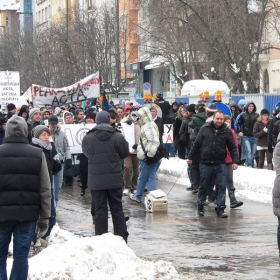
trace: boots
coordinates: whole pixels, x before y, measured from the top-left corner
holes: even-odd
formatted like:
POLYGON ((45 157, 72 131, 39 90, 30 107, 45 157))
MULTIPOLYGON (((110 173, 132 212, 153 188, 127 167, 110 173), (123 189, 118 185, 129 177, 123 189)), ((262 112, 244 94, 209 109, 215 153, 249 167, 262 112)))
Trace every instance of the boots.
POLYGON ((235 195, 233 190, 229 191, 228 193, 230 200, 230 208, 235 208, 239 207, 243 205, 243 202, 239 201, 236 200, 235 195))
POLYGON ((217 216, 220 218, 226 218, 229 216, 224 212, 225 206, 221 206, 217 212, 217 216))
POLYGON ((274 164, 270 163, 266 166, 268 166, 268 170, 273 170, 273 165, 274 164))
POLYGON ((204 216, 204 205, 202 204, 198 204, 198 206, 197 211, 199 216, 204 216))

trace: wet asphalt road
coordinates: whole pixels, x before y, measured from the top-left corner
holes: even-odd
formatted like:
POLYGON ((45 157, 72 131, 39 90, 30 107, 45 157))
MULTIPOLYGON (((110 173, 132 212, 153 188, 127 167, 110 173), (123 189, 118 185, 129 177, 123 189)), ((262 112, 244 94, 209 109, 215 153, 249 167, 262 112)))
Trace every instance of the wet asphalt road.
MULTIPOLYGON (((123 198, 124 213, 130 216, 128 224, 129 237, 128 244, 139 258, 170 260, 184 279, 267 279, 271 280, 280 279, 280 272, 276 234, 277 228, 277 219, 273 214, 271 205, 250 201, 237 196, 237 198, 245 203, 242 207, 230 210, 228 198, 226 210, 230 216, 226 219, 217 218, 214 209, 214 205, 205 206, 205 217, 198 217, 196 211, 196 196, 185 190, 185 186, 175 185, 168 196, 168 213, 146 213, 144 204, 140 205, 131 201, 128 196, 123 198)), ((85 197, 80 197, 80 189, 76 181, 72 187, 63 186, 58 207, 57 220, 60 227, 78 235, 87 236, 94 236, 94 226, 91 221, 90 206, 90 194, 88 190, 85 197)), ((158 181, 158 188, 168 193, 174 183, 158 181)), ((109 231, 112 231, 112 223, 110 217, 109 231)))

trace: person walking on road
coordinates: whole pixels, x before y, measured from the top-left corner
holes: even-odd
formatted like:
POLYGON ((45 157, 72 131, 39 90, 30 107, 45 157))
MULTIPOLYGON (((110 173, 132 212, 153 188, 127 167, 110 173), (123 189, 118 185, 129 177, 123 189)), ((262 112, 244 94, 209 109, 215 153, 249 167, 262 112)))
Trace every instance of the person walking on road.
POLYGON ((88 186, 91 191, 95 206, 95 235, 101 235, 108 232, 108 203, 112 215, 114 230, 114 234, 122 237, 127 242, 128 235, 126 223, 122 205, 122 199, 123 177, 121 159, 126 158, 129 154, 128 142, 124 139, 123 135, 115 130, 110 124, 110 114, 106 111, 102 111, 97 113, 95 121, 97 125, 83 138, 82 145, 82 149, 89 162, 88 171, 88 186))
POLYGON ((238 156, 231 130, 227 126, 224 122, 224 113, 221 111, 216 111, 213 116, 213 121, 203 125, 198 133, 197 137, 188 156, 187 163, 192 165, 192 161, 198 152, 200 152, 201 162, 201 177, 197 200, 198 206, 198 216, 204 216, 204 206, 208 194, 208 190, 211 182, 216 178, 217 200, 217 204, 215 208, 218 217, 222 218, 226 218, 229 216, 223 211, 226 207, 225 203, 227 180, 227 169, 225 161, 227 154, 226 148, 228 148, 233 162, 232 167, 235 171, 238 167, 238 156))
POLYGON ((0 279, 7 280, 7 274, 6 267, 9 245, 13 235, 13 264, 10 279, 26 280, 28 276, 28 255, 35 227, 39 237, 43 236, 48 230, 48 219, 51 215, 51 185, 45 156, 41 149, 29 145, 28 136, 28 128, 25 119, 19 116, 14 116, 7 122, 6 131, 6 137, 3 144, 0 147, 0 209, 0 279))

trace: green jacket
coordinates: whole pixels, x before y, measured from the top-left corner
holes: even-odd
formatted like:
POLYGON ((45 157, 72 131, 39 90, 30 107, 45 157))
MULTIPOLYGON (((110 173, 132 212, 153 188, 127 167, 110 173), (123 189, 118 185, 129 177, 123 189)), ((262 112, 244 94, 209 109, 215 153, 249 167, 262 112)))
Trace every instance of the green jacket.
POLYGON ((204 125, 207 118, 205 112, 200 112, 202 113, 198 113, 193 116, 191 121, 189 122, 188 126, 194 130, 193 133, 192 142, 194 142, 201 127, 204 125))
MULTIPOLYGON (((184 117, 182 121, 182 123, 180 127, 179 133, 179 137, 184 133, 185 133, 186 130, 188 130, 188 126, 189 122, 193 119, 191 118, 184 117)), ((191 147, 191 139, 189 138, 187 143, 186 146, 187 147, 191 147)))

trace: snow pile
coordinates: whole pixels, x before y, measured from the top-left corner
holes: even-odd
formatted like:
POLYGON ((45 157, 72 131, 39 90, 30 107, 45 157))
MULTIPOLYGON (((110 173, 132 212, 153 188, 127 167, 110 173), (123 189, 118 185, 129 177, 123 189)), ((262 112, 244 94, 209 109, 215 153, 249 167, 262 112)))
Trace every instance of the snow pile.
MULTIPOLYGON (((49 242, 49 246, 37 255, 29 259, 29 280, 46 279, 58 280, 61 279, 81 279, 85 280, 100 279, 161 279, 168 280, 181 278, 172 264, 164 261, 145 261, 137 257, 131 249, 127 245, 122 238, 109 233, 101 236, 83 237, 74 235, 67 231, 63 230, 56 226, 53 230, 49 242)), ((12 259, 8 258, 8 270, 9 272, 12 264, 12 259)))
MULTIPOLYGON (((234 184, 238 195, 241 195, 247 198, 252 200, 257 201, 268 203, 272 203, 272 189, 274 185, 275 171, 272 171, 264 169, 251 168, 240 166, 238 168, 234 173, 234 184)), ((186 186, 190 186, 190 183, 187 172, 187 165, 185 160, 182 160, 176 157, 177 158, 163 159, 158 172, 158 178, 165 181, 176 182, 176 184, 182 184, 186 186)))

